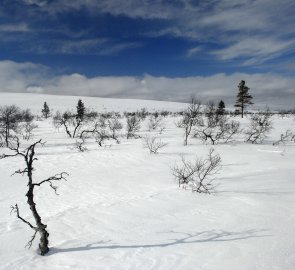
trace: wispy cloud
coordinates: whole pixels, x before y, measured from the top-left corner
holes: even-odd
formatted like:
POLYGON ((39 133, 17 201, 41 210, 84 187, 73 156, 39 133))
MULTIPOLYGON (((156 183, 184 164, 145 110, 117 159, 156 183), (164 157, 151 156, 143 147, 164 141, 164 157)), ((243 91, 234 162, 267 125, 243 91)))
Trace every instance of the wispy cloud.
POLYGON ((273 58, 281 54, 285 51, 293 47, 295 43, 295 40, 290 40, 286 41, 280 40, 280 41, 272 39, 267 38, 255 37, 249 37, 236 42, 228 47, 224 49, 218 50, 213 52, 217 57, 223 60, 229 60, 241 57, 248 59, 244 64, 251 64, 260 63, 273 58))
POLYGON ((186 55, 187 57, 191 57, 195 55, 200 53, 203 49, 201 46, 196 46, 198 47, 189 48, 191 49, 187 50, 186 55))
POLYGON ((112 40, 108 38, 100 37, 102 38, 88 39, 78 39, 58 40, 49 40, 39 41, 38 45, 26 47, 22 49, 25 52, 33 52, 37 54, 62 54, 85 55, 115 55, 123 51, 136 48, 142 46, 140 43, 136 42, 125 43, 123 42, 112 40))
MULTIPOLYGON (((148 1, 128 0, 124 1, 112 0, 70 0, 51 1, 47 0, 19 0, 27 7, 25 11, 30 13, 29 19, 35 14, 39 21, 43 18, 37 14, 41 13, 43 17, 58 18, 63 12, 82 11, 87 10, 87 14, 93 17, 107 14, 115 18, 124 17, 133 20, 136 25, 137 19, 155 22, 156 27, 151 27, 140 32, 141 35, 153 37, 170 36, 177 38, 183 38, 196 43, 186 55, 193 55, 200 41, 213 56, 220 61, 235 59, 240 65, 265 62, 270 59, 278 58, 286 52, 295 52, 295 18, 293 14, 295 9, 295 0, 278 1, 270 0, 227 0, 189 1, 185 0, 167 1, 160 0, 148 1), (217 50, 205 45, 210 42, 217 43, 221 49, 217 50)), ((127 40, 110 48, 106 47, 101 52, 105 54, 117 53, 128 48, 136 47, 136 40, 127 40)), ((71 48, 64 49, 65 53, 72 50, 80 51, 74 43, 71 48)), ((91 38, 83 36, 81 42, 86 39, 91 38)), ((22 30, 26 30, 24 25, 22 30)))
POLYGON ((118 44, 111 46, 105 47, 104 49, 100 50, 99 54, 102 55, 114 55, 119 53, 119 52, 127 50, 132 49, 138 48, 142 46, 142 44, 138 42, 133 42, 129 43, 124 43, 118 44))
POLYGON ((26 32, 31 31, 31 30, 28 25, 29 24, 23 23, 19 23, 21 24, 0 24, 0 32, 26 32))

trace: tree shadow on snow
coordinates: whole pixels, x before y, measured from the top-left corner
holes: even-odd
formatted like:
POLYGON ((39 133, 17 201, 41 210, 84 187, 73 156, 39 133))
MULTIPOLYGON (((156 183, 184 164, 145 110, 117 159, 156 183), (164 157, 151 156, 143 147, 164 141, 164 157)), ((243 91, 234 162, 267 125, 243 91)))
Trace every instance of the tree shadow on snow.
POLYGON ((237 232, 219 231, 213 230, 201 232, 193 233, 188 233, 172 231, 166 233, 172 233, 180 236, 175 238, 171 239, 166 243, 138 244, 131 245, 110 244, 111 240, 107 241, 101 241, 88 244, 84 246, 68 248, 51 248, 48 256, 53 255, 57 253, 70 252, 84 251, 104 249, 125 249, 148 248, 163 248, 176 245, 205 243, 208 242, 223 242, 243 240, 251 238, 266 237, 271 235, 264 234, 267 230, 264 229, 260 230, 249 230, 241 232, 237 232))

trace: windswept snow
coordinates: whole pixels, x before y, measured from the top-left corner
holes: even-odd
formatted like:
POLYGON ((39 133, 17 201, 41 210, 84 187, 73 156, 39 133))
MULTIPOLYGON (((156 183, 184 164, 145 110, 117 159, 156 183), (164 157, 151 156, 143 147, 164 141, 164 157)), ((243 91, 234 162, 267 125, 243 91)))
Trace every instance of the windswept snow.
POLYGON ((149 109, 149 111, 162 110, 166 110, 170 111, 175 112, 182 110, 186 107, 186 103, 169 102, 150 100, 122 99, 102 98, 96 97, 92 97, 70 96, 38 94, 30 93, 10 93, 0 92, 0 106, 6 105, 10 105, 15 104, 25 109, 30 108, 33 113, 37 114, 41 114, 42 107, 45 100, 49 106, 51 110, 56 111, 56 110, 75 109, 78 99, 82 99, 85 104, 89 107, 99 112, 125 112, 123 111, 131 112, 139 110, 143 108, 149 109))
MULTIPOLYGON (((47 144, 38 148, 34 174, 36 181, 63 171, 69 172, 68 181, 59 183, 58 196, 46 185, 36 190, 37 208, 48 226, 51 251, 47 256, 42 257, 37 254, 37 238, 30 250, 24 248, 32 234, 31 229, 10 213, 10 206, 18 202, 22 217, 30 219, 30 212, 26 203, 26 179, 20 175, 11 176, 12 172, 24 166, 20 157, 0 160, 1 179, 0 184, 0 269, 104 269, 145 270, 150 269, 217 270, 293 270, 295 263, 295 179, 295 144, 274 146, 270 143, 287 129, 295 130, 295 121, 291 118, 274 118, 275 127, 267 141, 260 145, 247 144, 241 141, 213 146, 222 159, 222 169, 215 181, 217 191, 212 195, 198 194, 179 188, 171 172, 171 167, 180 162, 180 154, 189 159, 206 155, 210 147, 195 139, 190 139, 188 147, 183 146, 183 131, 174 125, 175 119, 170 117, 165 119, 166 128, 160 138, 169 144, 156 155, 151 155, 148 150, 143 148, 141 139, 122 140, 121 144, 112 143, 111 147, 99 147, 93 143, 88 144, 89 151, 81 153, 74 148, 75 140, 67 138, 65 132, 54 130, 51 120, 39 121, 34 140, 42 138, 47 144)), ((74 108, 79 97, 67 97, 1 93, 0 105, 15 104, 40 112, 44 100, 53 108, 62 110, 74 108)), ((104 106, 104 110, 124 111, 128 109, 135 110, 144 107, 148 109, 165 109, 179 111, 183 104, 148 101, 83 98, 85 105, 97 109, 104 106)), ((148 133, 144 123, 140 135, 148 133)), ((243 119, 243 126, 247 125, 247 119, 243 119)), ((9 150, 2 148, 0 154, 9 150)))

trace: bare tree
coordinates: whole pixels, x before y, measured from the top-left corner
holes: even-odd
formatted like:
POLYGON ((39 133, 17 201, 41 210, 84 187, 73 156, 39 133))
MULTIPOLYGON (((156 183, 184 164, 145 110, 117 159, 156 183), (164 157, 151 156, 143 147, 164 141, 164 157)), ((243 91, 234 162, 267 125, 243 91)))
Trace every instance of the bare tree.
POLYGON ((144 147, 149 149, 150 153, 153 154, 157 154, 159 150, 168 145, 165 143, 159 138, 155 136, 152 137, 147 135, 147 136, 144 137, 143 142, 144 147))
POLYGON ((111 137, 107 130, 105 129, 101 129, 97 130, 94 134, 95 141, 96 141, 99 146, 103 146, 104 141, 110 139, 111 137))
POLYGON ((49 244, 48 237, 49 239, 49 234, 47 230, 47 225, 42 222, 41 217, 37 210, 35 201, 34 200, 34 190, 36 186, 40 186, 46 183, 50 184, 49 185, 54 191, 57 195, 57 187, 52 183, 64 180, 66 180, 67 173, 63 172, 47 178, 38 182, 33 182, 33 173, 34 169, 33 164, 37 159, 35 156, 35 150, 36 146, 44 144, 41 139, 32 144, 24 150, 20 150, 20 145, 18 137, 14 137, 14 145, 10 144, 8 148, 13 152, 10 154, 4 154, 0 156, 0 159, 21 156, 25 163, 25 168, 15 171, 14 174, 27 175, 28 182, 27 183, 28 190, 26 194, 28 204, 32 213, 32 215, 35 221, 35 226, 29 221, 20 216, 18 204, 16 204, 10 208, 16 213, 17 218, 18 218, 25 223, 32 229, 35 231, 31 239, 27 245, 30 248, 38 232, 40 236, 39 250, 41 255, 45 255, 49 250, 48 244, 49 244))
POLYGON ((9 141, 13 135, 14 136, 18 131, 19 123, 21 122, 22 118, 22 113, 20 108, 14 105, 9 105, 11 106, 6 106, 0 107, 0 132, 2 137, 5 142, 5 146, 8 147, 9 145, 9 141))
POLYGON ((111 117, 111 118, 107 120, 109 129, 110 129, 111 135, 110 133, 111 138, 117 142, 118 143, 120 143, 119 139, 119 135, 118 133, 123 127, 122 123, 119 121, 118 117, 114 116, 111 117))
POLYGON ((182 163, 180 166, 176 166, 172 168, 172 172, 178 181, 179 185, 185 188, 187 186, 191 186, 193 192, 204 193, 211 193, 213 189, 212 182, 215 178, 216 174, 220 171, 221 167, 221 157, 217 154, 214 153, 214 149, 210 149, 207 158, 196 158, 195 162, 186 161, 182 155, 182 163))
POLYGON ((30 122, 26 122, 22 124, 21 127, 23 138, 23 139, 28 141, 29 140, 33 138, 33 131, 39 126, 34 123, 30 122))
POLYGON ((87 151, 88 150, 86 146, 85 145, 86 140, 85 136, 82 136, 76 140, 75 145, 76 149, 78 149, 78 151, 83 152, 87 151))
POLYGON ((35 117, 34 116, 28 108, 27 110, 26 110, 22 112, 22 122, 20 125, 20 131, 23 137, 23 139, 28 141, 29 140, 33 137, 33 130, 37 128, 38 127, 33 121, 35 117))
POLYGON ((196 100, 195 98, 192 98, 190 103, 186 111, 183 112, 182 119, 177 123, 177 127, 183 128, 184 130, 184 145, 187 145, 188 143, 188 138, 192 131, 194 126, 198 123, 200 116, 201 102, 196 100))
POLYGON ((60 113, 58 110, 53 118, 53 123, 56 128, 64 127, 65 130, 68 136, 71 138, 73 137, 71 130, 70 132, 70 127, 72 124, 72 120, 73 116, 71 112, 67 111, 63 113, 60 113))
POLYGON ((246 136, 246 142, 256 143, 260 142, 260 143, 265 139, 266 139, 272 128, 271 114, 270 113, 269 109, 267 108, 265 112, 257 114, 253 114, 250 119, 250 123, 248 128, 245 132, 246 136))
POLYGON ((116 124, 120 124, 120 122, 116 122, 111 121, 114 119, 108 119, 104 116, 100 116, 100 118, 95 122, 89 123, 92 125, 88 126, 88 128, 83 130, 80 134, 80 139, 76 141, 76 149, 77 147, 79 151, 85 150, 85 145, 86 139, 90 138, 94 138, 95 140, 99 146, 103 146, 105 141, 110 139, 114 140, 118 143, 119 143, 118 136, 116 132, 120 127, 121 126, 116 126, 116 124), (112 129, 111 131, 110 129, 110 124, 112 129))
POLYGON ((141 120, 141 119, 135 115, 131 116, 127 116, 127 139, 134 138, 139 138, 140 136, 136 134, 140 129, 141 125, 140 126, 141 120))

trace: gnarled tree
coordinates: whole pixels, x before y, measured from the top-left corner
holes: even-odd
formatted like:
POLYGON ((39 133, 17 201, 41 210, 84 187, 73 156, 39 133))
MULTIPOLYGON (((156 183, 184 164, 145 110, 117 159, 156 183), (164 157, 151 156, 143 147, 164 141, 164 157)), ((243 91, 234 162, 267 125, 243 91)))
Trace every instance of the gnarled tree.
POLYGON ((40 214, 37 210, 36 205, 34 198, 34 191, 35 187, 48 183, 49 185, 54 191, 57 195, 57 187, 53 183, 58 181, 65 180, 68 175, 66 172, 63 172, 47 178, 38 182, 33 181, 33 171, 34 169, 33 164, 37 159, 35 156, 35 150, 36 146, 44 144, 41 139, 32 144, 24 150, 20 150, 20 143, 18 138, 14 136, 14 146, 12 143, 8 148, 13 152, 10 154, 4 154, 0 156, 0 159, 21 156, 25 163, 25 168, 15 171, 14 174, 26 175, 28 180, 27 184, 28 190, 26 194, 28 204, 35 222, 34 224, 20 216, 19 208, 17 203, 11 207, 16 214, 19 219, 25 223, 32 229, 35 231, 31 239, 26 246, 30 247, 38 232, 40 235, 39 249, 41 255, 45 255, 49 251, 48 240, 49 234, 47 230, 47 225, 42 222, 40 214))

